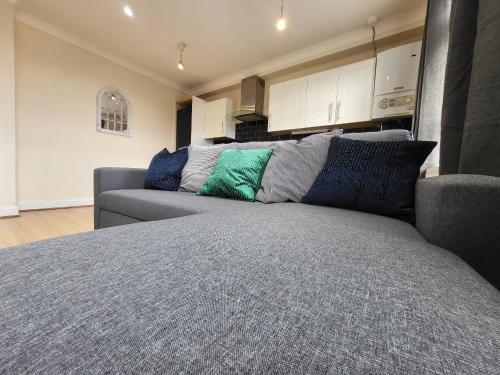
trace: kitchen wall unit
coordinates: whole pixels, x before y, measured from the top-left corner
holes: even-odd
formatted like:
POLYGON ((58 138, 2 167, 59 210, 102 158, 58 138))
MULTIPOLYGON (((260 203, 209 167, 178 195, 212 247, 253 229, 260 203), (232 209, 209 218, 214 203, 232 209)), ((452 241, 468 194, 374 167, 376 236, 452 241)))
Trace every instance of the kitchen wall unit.
POLYGON ((375 69, 374 58, 345 66, 339 68, 338 92, 337 97, 337 113, 336 124, 342 124, 367 121, 371 120, 374 84, 374 79, 375 69))
POLYGON ((280 131, 358 122, 370 121, 372 108, 374 73, 374 58, 356 63, 276 84, 270 86, 269 113, 269 132, 280 131))
POLYGON ((234 120, 227 115, 233 112, 233 107, 231 99, 227 98, 223 98, 211 102, 207 102, 205 106, 205 113, 204 136, 206 139, 221 138, 229 138, 234 139, 235 135, 235 127, 234 120))
POLYGON ((268 122, 269 131, 273 131, 293 129, 302 127, 304 117, 306 116, 306 103, 307 77, 287 81, 270 87, 270 108, 268 122))
POLYGON ((210 140, 205 139, 204 135, 205 121, 205 107, 207 102, 197 97, 193 96, 192 99, 192 106, 191 129, 191 145, 209 145, 214 143, 210 140))
POLYGON ((337 112, 335 104, 336 102, 339 73, 338 69, 334 69, 310 75, 307 78, 306 106, 306 113, 303 119, 303 126, 310 126, 333 125, 335 122, 337 112))
MULTIPOLYGON (((231 99, 227 98, 223 98, 215 101, 207 102, 193 96, 193 113, 192 124, 193 128, 198 129, 202 126, 202 139, 207 140, 218 138, 227 138, 234 139, 235 135, 235 127, 234 120, 228 115, 232 113, 233 107, 231 99)), ((205 144, 198 135, 195 143, 192 134, 192 144, 205 144)))

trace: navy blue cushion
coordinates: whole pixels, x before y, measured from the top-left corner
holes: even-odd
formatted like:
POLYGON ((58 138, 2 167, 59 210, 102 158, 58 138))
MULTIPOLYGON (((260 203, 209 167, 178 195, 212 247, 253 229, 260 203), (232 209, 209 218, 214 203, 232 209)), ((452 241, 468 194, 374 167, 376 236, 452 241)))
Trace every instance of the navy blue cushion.
POLYGON ((301 201, 304 203, 352 209, 394 217, 410 222, 414 222, 414 196, 415 184, 420 172, 420 167, 433 149, 437 143, 425 141, 377 142, 353 140, 335 137, 331 140, 326 163, 311 188, 301 201))
POLYGON ((144 188, 148 189, 155 189, 171 191, 177 191, 179 187, 181 178, 182 171, 188 159, 188 148, 182 148, 173 153, 169 153, 166 148, 154 156, 150 164, 146 175, 144 188))

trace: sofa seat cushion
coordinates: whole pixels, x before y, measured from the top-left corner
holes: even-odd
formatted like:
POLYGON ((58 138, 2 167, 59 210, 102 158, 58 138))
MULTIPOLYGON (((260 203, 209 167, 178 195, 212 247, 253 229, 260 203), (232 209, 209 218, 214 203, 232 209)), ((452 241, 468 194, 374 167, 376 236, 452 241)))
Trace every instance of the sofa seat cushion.
POLYGON ((500 292, 452 253, 428 243, 407 223, 390 218, 334 208, 285 203, 268 205, 252 204, 250 209, 226 211, 224 215, 208 213, 175 219, 122 226, 22 246, 0 251, 0 374, 38 373, 233 374, 448 374, 498 374, 500 331, 500 292))
POLYGON ((202 197, 190 192, 170 191, 164 191, 140 189, 132 189, 130 190, 120 190, 108 191, 100 194, 99 201, 99 205, 101 209, 115 213, 144 221, 150 221, 166 219, 190 215, 198 213, 237 209, 241 207, 253 203, 249 202, 235 201, 229 199, 214 197, 202 197))

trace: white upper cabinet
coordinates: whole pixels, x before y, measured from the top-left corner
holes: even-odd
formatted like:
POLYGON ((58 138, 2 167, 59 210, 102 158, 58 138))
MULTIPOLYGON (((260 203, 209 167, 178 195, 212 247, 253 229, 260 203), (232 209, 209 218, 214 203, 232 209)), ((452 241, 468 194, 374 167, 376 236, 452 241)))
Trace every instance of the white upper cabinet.
POLYGON ((306 101, 307 77, 303 77, 276 84, 270 86, 269 103, 269 114, 268 127, 269 131, 274 131, 295 129, 304 127, 305 105, 306 101))
POLYGON ((304 118, 304 123, 302 127, 312 127, 326 125, 331 125, 335 123, 336 114, 335 102, 336 104, 337 92, 338 69, 329 70, 308 76, 306 98, 306 112, 304 118))
POLYGON ((206 101, 203 100, 197 97, 193 96, 192 99, 192 108, 191 131, 191 145, 209 145, 214 143, 210 140, 205 139, 204 134, 205 111, 206 101))
POLYGON ((271 85, 269 97, 269 131, 289 130, 348 123, 370 121, 373 98, 374 66, 374 59, 370 59, 361 62, 314 74, 305 77, 271 85))
POLYGON ((215 101, 205 103, 204 132, 204 138, 208 139, 219 138, 229 138, 234 139, 235 135, 235 128, 234 121, 228 116, 232 111, 232 101, 228 98, 223 98, 215 101))
POLYGON ((336 107, 337 109, 336 120, 335 124, 341 124, 367 121, 371 120, 372 105, 373 99, 374 69, 374 59, 367 60, 345 66, 339 67, 338 90, 336 107))

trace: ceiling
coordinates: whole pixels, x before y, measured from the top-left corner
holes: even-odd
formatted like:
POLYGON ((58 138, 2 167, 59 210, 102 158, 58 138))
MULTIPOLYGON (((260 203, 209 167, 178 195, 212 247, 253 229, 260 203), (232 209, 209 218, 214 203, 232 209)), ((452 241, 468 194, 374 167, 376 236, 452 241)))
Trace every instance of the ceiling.
POLYGON ((427 0, 285 0, 285 15, 288 21, 288 29, 278 33, 274 25, 279 15, 281 0, 72 0, 17 0, 16 10, 29 14, 134 64, 187 88, 192 88, 290 53, 361 27, 370 16, 375 15, 383 19, 424 6, 427 0), (184 54, 185 71, 180 71, 175 68, 178 57, 177 44, 182 41, 187 44, 184 54), (123 5, 129 5, 135 14, 132 19, 123 13, 123 5))

